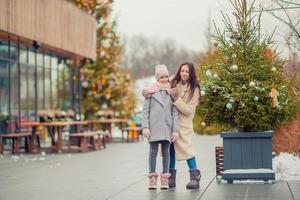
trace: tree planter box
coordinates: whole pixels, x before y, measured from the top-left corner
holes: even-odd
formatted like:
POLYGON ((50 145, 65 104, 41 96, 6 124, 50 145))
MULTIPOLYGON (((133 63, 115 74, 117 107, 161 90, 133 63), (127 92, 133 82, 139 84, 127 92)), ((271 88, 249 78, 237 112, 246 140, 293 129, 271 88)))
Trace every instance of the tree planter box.
POLYGON ((266 131, 264 132, 224 132, 220 135, 223 139, 224 157, 224 171, 222 174, 222 179, 226 180, 231 183, 235 180, 246 180, 250 179, 255 180, 262 180, 266 181, 275 179, 275 174, 272 168, 272 141, 273 131, 266 131))

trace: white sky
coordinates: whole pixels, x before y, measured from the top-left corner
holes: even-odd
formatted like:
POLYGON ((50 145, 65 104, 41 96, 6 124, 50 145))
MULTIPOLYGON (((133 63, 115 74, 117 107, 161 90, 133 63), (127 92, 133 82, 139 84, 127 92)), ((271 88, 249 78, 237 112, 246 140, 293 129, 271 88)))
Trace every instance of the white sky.
MULTIPOLYGON (((208 18, 215 20, 218 26, 222 27, 222 17, 220 11, 222 10, 230 14, 232 9, 229 3, 229 0, 114 0, 113 15, 118 19, 118 32, 122 35, 126 35, 130 36, 140 34, 151 37, 157 37, 161 39, 169 38, 175 40, 178 44, 194 50, 204 50, 206 44, 205 35, 208 25, 208 18)), ((282 37, 284 30, 288 28, 280 23, 274 18, 268 14, 264 14, 262 28, 263 26, 263 31, 272 32, 277 24, 277 31, 274 39, 279 42, 279 50, 283 51, 282 45, 283 41, 282 37)), ((266 4, 266 0, 262 1, 266 4)), ((263 0, 257 0, 258 2, 263 0)))

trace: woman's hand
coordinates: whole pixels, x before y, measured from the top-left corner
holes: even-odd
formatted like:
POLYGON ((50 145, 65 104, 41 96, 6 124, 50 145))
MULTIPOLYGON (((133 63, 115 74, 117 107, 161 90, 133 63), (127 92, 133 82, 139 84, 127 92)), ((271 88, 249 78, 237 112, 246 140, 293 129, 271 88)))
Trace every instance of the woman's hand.
POLYGON ((172 132, 171 137, 171 142, 174 142, 178 139, 179 135, 177 132, 172 132))
POLYGON ((150 130, 149 128, 143 128, 142 131, 144 137, 148 139, 150 138, 150 133, 151 135, 150 130))
POLYGON ((176 101, 179 97, 179 92, 178 88, 171 88, 170 93, 171 96, 174 101, 176 101))
POLYGON ((142 91, 142 95, 146 98, 150 98, 151 97, 151 93, 150 92, 149 93, 147 89, 143 89, 142 91))
POLYGON ((150 85, 146 88, 142 90, 142 95, 146 98, 150 98, 152 94, 158 92, 160 89, 156 83, 154 83, 150 85))

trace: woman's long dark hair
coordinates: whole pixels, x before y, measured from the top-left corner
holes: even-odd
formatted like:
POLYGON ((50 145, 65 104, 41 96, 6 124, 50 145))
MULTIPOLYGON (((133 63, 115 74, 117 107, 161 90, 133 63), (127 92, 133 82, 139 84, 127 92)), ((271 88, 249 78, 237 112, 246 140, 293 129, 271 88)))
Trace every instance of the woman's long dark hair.
POLYGON ((184 62, 186 63, 181 64, 174 78, 171 83, 171 86, 174 87, 178 84, 181 80, 180 74, 182 66, 187 65, 189 69, 189 78, 188 80, 190 93, 188 98, 188 102, 193 96, 196 88, 198 88, 199 89, 199 93, 200 91, 200 86, 197 79, 195 68, 193 64, 189 62, 184 62))

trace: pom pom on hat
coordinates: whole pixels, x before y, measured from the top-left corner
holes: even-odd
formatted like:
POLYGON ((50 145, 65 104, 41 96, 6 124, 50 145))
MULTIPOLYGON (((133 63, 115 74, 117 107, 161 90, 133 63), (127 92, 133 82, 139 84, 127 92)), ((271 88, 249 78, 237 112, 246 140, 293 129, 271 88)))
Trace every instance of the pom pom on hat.
POLYGON ((161 78, 161 77, 167 75, 165 76, 169 76, 169 73, 167 67, 164 65, 156 65, 155 68, 155 76, 156 80, 160 80, 158 79, 161 78))

